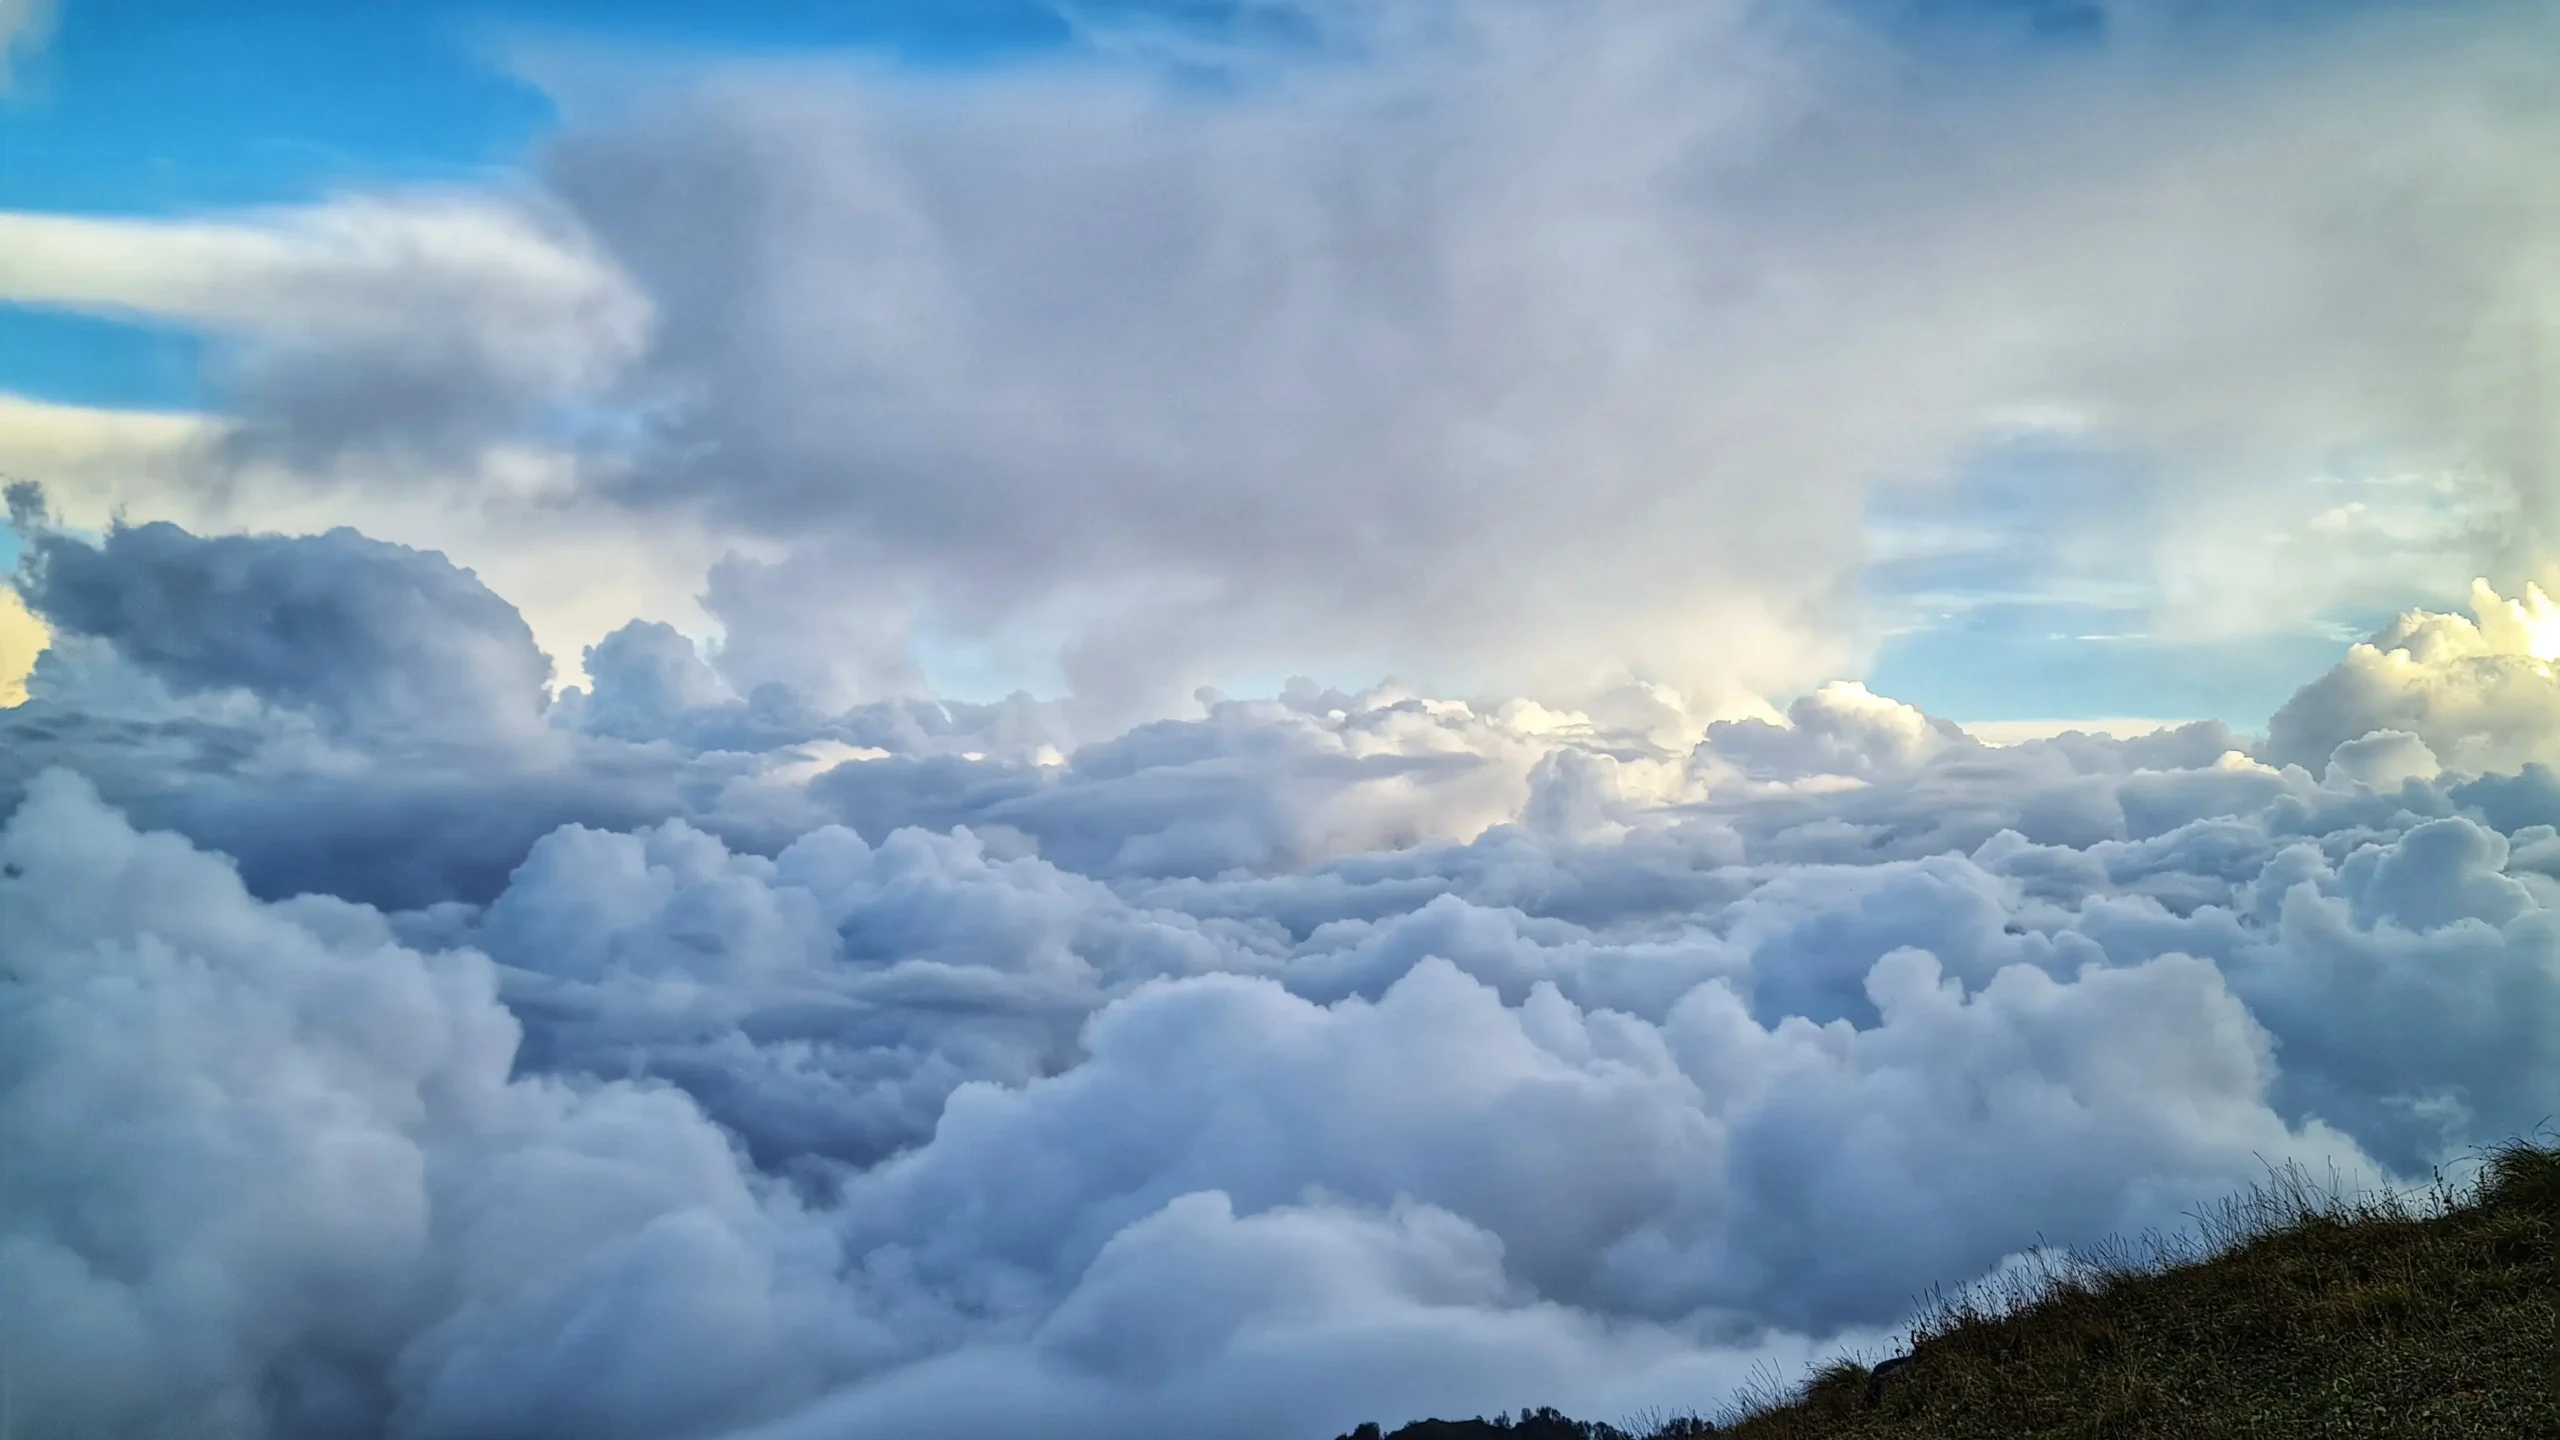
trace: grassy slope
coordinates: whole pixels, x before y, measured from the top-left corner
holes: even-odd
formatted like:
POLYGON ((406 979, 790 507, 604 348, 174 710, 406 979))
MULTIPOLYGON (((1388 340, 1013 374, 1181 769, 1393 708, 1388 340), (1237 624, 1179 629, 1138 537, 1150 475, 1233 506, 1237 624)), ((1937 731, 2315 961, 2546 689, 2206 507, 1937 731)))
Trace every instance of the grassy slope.
MULTIPOLYGON (((2209 1218, 2204 1241, 2187 1252, 2138 1262, 2120 1254, 2089 1257, 1998 1295, 1945 1301, 1916 1328, 1910 1360, 1879 1385, 1862 1364, 1838 1363, 1787 1393, 1745 1398, 1711 1430, 1698 1420, 1637 1427, 1658 1436, 1713 1434, 1756 1440, 2084 1437, 2329 1436, 2560 1437, 2560 1249, 2560 1149, 2515 1145, 2492 1154, 2475 1185, 2414 1204, 2395 1199, 2337 1200, 2287 1175, 2209 1218)), ((1521 1435, 1521 1430, 1465 1421, 1432 1434, 1432 1440, 1521 1435)), ((1584 1440, 1621 1440, 1614 1426, 1577 1425, 1584 1440)))

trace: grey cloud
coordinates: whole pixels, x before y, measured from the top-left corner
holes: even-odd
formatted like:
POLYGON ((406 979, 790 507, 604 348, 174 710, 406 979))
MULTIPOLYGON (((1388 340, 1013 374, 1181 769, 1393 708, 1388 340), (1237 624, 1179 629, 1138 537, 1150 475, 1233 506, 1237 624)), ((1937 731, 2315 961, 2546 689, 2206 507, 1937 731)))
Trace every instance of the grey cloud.
POLYGON ((724 570, 746 670, 840 699, 912 689, 913 639, 927 630, 1058 657, 1074 690, 1131 716, 1224 668, 1357 663, 1454 667, 1442 680, 1569 689, 1626 662, 1690 685, 1796 685, 1839 667, 1867 485, 1958 468, 2005 414, 2039 412, 2150 476, 2139 522, 2041 542, 2098 549, 2130 568, 2181 633, 2294 622, 2355 588, 2233 556, 2202 516, 2308 505, 2249 477, 2311 475, 2335 444, 2473 466, 2485 491, 2532 510, 2544 470, 2515 381, 2536 333, 2513 287, 2544 271, 2549 191, 2523 179, 2550 137, 2535 17, 2493 5, 2424 29, 2385 9, 2328 25, 2225 30, 2215 67, 2178 58, 2202 19, 2159 12, 2112 44, 1981 71, 1899 67, 1858 26, 1777 23, 1746 7, 1615 0, 1563 19, 1535 7, 1298 6, 1310 40, 1287 59, 1239 48, 1208 92, 1100 59, 965 77, 715 68, 635 105, 561 82, 573 124, 552 149, 546 181, 655 304, 659 326, 629 381, 657 429, 607 484, 631 504, 672 507, 793 553, 724 570))
POLYGON ((33 612, 56 628, 109 643, 125 661, 180 693, 237 688, 314 715, 334 729, 435 739, 529 732, 541 724, 551 667, 515 609, 445 557, 372 541, 347 528, 307 537, 242 535, 202 537, 160 522, 114 528, 95 546, 56 532, 38 531, 27 541, 19 589, 33 612))
POLYGON ((704 604, 723 627, 724 641, 715 658, 720 674, 741 693, 769 684, 782 686, 812 703, 832 710, 863 700, 929 693, 912 649, 912 618, 899 602, 895 567, 871 562, 864 556, 802 550, 779 562, 757 562, 732 554, 714 566, 707 577, 704 604), (865 586, 853 577, 876 574, 880 589, 865 586), (811 593, 826 593, 830 603, 808 605, 811 593))
POLYGON ((240 407, 225 443, 235 461, 279 457, 307 466, 350 453, 418 450, 444 461, 523 440, 563 406, 602 392, 644 344, 651 307, 586 240, 572 218, 537 197, 448 193, 350 194, 309 206, 209 219, 114 219, 1 212, 0 292, 13 301, 111 315, 145 314, 200 328, 217 339, 217 380, 240 407))
MULTIPOLYGON (((1071 869, 1095 874, 1180 875, 1303 865, 1346 853, 1474 833, 1519 814, 1551 749, 1549 711, 1433 701, 1390 690, 1359 696, 1307 690, 1279 702, 1216 701, 1201 720, 1162 722, 1078 747, 1061 706, 1020 696, 990 706, 916 699, 830 711, 771 681, 742 700, 672 628, 634 622, 587 652, 591 689, 546 697, 548 664, 513 608, 444 558, 337 531, 320 537, 196 536, 165 523, 112 530, 99 545, 37 529, 21 586, 60 636, 32 679, 33 702, 0 718, 15 740, 0 777, 16 784, 47 764, 76 764, 149 823, 170 825, 239 855, 260 894, 316 889, 401 906, 489 898, 537 836, 567 821, 622 827, 680 815, 766 855, 829 819, 879 838, 903 826, 973 826, 990 846, 1032 848, 1071 869)), ((1654 741, 1573 721, 1569 743, 1671 764, 1654 741)))
POLYGON ((37 1433, 242 1437, 485 1433, 491 1408, 561 1435, 669 1435, 811 1388, 786 1274, 759 1283, 753 1263, 827 1243, 736 1166, 725 1138, 671 1091, 509 1080, 517 1029, 478 956, 403 951, 374 912, 318 896, 265 907, 247 897, 228 865, 166 834, 136 834, 69 775, 43 777, 0 835, 0 938, 10 1073, 2 1107, 16 1179, 5 1202, 12 1306, 47 1323, 11 1327, 16 1420, 37 1433), (567 1314, 603 1303, 649 1311, 680 1327, 510 1358, 506 1373, 472 1373, 471 1360, 527 1327, 558 1334, 567 1314))
POLYGON ((43 528, 29 534, 17 586, 57 636, 30 679, 30 703, 0 713, 10 743, 0 762, 0 790, 15 790, 46 765, 76 765, 135 813, 236 854, 261 894, 317 891, 405 905, 492 894, 535 838, 570 819, 636 824, 679 806, 671 764, 644 754, 579 752, 551 725, 548 660, 513 607, 443 556, 373 541, 346 529, 317 536, 199 536, 160 522, 112 529, 96 544, 43 528))
POLYGON ((581 722, 586 729, 644 740, 665 735, 689 715, 726 706, 736 697, 688 639, 664 622, 632 621, 584 652, 584 667, 589 680, 581 722))
POLYGON ((1077 1062, 1082 1024, 1109 999, 1149 977, 1254 967, 1231 927, 1129 909, 1098 884, 1030 860, 993 860, 970 836, 898 831, 876 849, 846 829, 813 830, 770 859, 731 853, 715 839, 674 822, 644 836, 565 828, 537 843, 475 936, 507 968, 506 999, 531 1025, 529 1054, 544 1067, 602 1074, 653 1073, 679 1080, 769 1164, 816 1156, 867 1163, 928 1138, 949 1092, 966 1081, 1024 1084, 1077 1062))
POLYGON ((2449 1136, 2482 1133, 2525 1134, 2553 1112, 2552 1026, 2560 1017, 2560 983, 2550 911, 2516 879, 2498 872, 2509 856, 2502 837, 2456 817, 2419 824, 2391 844, 2360 850, 2332 872, 2318 864, 2279 885, 2281 912, 2273 934, 2234 959, 2233 987, 2284 1041, 2287 1102, 2323 1113, 2352 1130, 2378 1158, 2405 1170, 2442 1151, 2449 1136), (2385 1016, 2404 1016, 2414 1027, 2405 1037, 2386 1033, 2385 1016))

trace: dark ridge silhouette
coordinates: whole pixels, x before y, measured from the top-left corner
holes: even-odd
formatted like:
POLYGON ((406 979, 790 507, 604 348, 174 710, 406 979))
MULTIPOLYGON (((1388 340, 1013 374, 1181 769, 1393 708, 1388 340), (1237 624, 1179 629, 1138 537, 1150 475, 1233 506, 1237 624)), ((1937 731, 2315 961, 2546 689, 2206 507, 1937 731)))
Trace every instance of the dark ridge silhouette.
POLYGON ((1461 1420, 1422 1419, 1385 1434, 1376 1423, 1363 1424, 1337 1440, 1681 1440, 1720 1434, 1716 1425, 1697 1416, 1637 1422, 1642 1428, 1635 1432, 1605 1423, 1572 1420, 1551 1407, 1524 1411, 1515 1419, 1506 1413, 1489 1421, 1480 1417, 1461 1420))

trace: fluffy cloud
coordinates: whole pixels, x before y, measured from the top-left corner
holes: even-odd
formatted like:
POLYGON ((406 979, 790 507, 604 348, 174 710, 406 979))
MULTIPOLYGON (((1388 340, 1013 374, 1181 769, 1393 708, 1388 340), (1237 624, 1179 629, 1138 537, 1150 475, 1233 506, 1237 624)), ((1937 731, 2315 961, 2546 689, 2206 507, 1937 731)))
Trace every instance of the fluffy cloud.
POLYGON ((549 666, 515 609, 441 556, 385 545, 341 528, 317 537, 235 536, 204 538, 159 522, 115 529, 97 547, 41 530, 29 539, 18 590, 34 613, 55 628, 107 642, 128 664, 180 694, 241 689, 312 715, 333 729, 374 735, 525 732, 538 725, 548 700, 549 666))
POLYGON ((625 825, 669 810, 667 764, 582 751, 550 712, 549 665, 514 608, 446 558, 336 530, 320 536, 196 536, 164 522, 112 529, 94 545, 39 523, 41 502, 19 490, 24 546, 15 592, 52 633, 27 680, 28 700, 5 714, 0 791, 13 791, 46 765, 72 763, 135 811, 234 851, 265 894, 308 889, 416 904, 492 890, 538 835, 571 818, 606 818, 625 825))
MULTIPOLYGON (((0 1214, 8 1292, 57 1323, 11 1338, 27 1424, 129 1436, 811 1436, 850 1432, 1307 1435, 1426 1410, 1710 1403, 1754 1364, 1884 1343, 1917 1291, 1995 1269, 2018 1249, 2165 1226, 2286 1158, 2362 1182, 2419 1173, 2560 1108, 2560 791, 2543 771, 2476 777, 2435 763, 2460 737, 2385 730, 2338 744, 2321 772, 2258 762, 2216 725, 2123 740, 2074 734, 1998 748, 1852 685, 1817 690, 1774 718, 1706 722, 1656 687, 1585 712, 1310 687, 1074 745, 1052 707, 887 702, 826 714, 778 685, 743 700, 680 634, 634 623, 587 657, 595 681, 522 724, 484 722, 539 699, 538 656, 502 601, 438 558, 352 536, 200 538, 141 526, 90 544, 39 532, 26 585, 65 633, 12 722, 167 825, 264 843, 257 867, 135 824, 65 770, 22 780, 0 843, 0 1120, 15 1168, 0 1214), (486 883, 389 911, 344 897, 341 849, 363 837, 495 865, 486 883), (284 619, 333 646, 326 676, 269 646, 284 619), (171 756, 221 742, 260 758, 188 781, 171 756), (463 758, 419 772, 421 733, 463 758)), ((2330 696, 2355 694, 2332 675, 2295 702, 2306 726, 2330 696)))
POLYGON ((1032 847, 1073 870, 1099 874, 1184 875, 1307 863, 1347 852, 1474 834, 1531 806, 1554 824, 1608 823, 1605 810, 1679 790, 1681 706, 1652 691, 1630 691, 1599 719, 1516 700, 1479 708, 1385 688, 1355 696, 1301 685, 1274 702, 1211 701, 1200 720, 1158 722, 1078 748, 1066 709, 1022 696, 991 706, 907 699, 832 711, 773 681, 742 698, 686 638, 664 624, 629 623, 586 652, 591 687, 547 695, 548 663, 512 606, 444 557, 336 531, 320 536, 196 536, 167 523, 114 528, 95 545, 36 523, 31 509, 20 589, 57 635, 31 676, 31 700, 6 721, 15 740, 0 783, 19 783, 45 764, 77 764, 122 805, 238 854, 261 894, 313 889, 401 906, 488 898, 535 837, 568 820, 620 827, 679 815, 771 854, 800 831, 836 819, 877 837, 904 825, 974 825, 996 846, 1032 847), (1560 744, 1607 768, 1606 795, 1566 802, 1598 781, 1565 775, 1552 754, 1560 744))
POLYGON ((825 1270, 830 1241, 784 1194, 737 1165, 727 1139, 680 1096, 663 1089, 508 1078, 518 1031, 478 956, 405 951, 376 913, 319 896, 267 907, 246 896, 230 866, 167 835, 138 835, 67 774, 40 780, 0 837, 9 1075, 4 1111, 14 1179, 4 1204, 17 1421, 42 1433, 247 1437, 486 1433, 493 1425, 567 1435, 683 1435, 816 1389, 827 1299, 799 1288, 825 1270), (610 1307, 652 1311, 662 1325, 525 1352, 510 1342, 530 1332, 565 1336, 610 1307))
POLYGON ((2270 755, 2308 765, 2322 764, 2336 748, 2377 731, 2398 731, 2422 743, 2430 760, 2477 774, 2560 757, 2554 721, 2560 718, 2560 685, 2551 662, 2560 656, 2560 612, 2538 586, 2529 584, 2521 598, 2509 601, 2482 580, 2473 587, 2474 618, 2414 609, 2351 650, 2342 664, 2304 690, 2271 719, 2270 755))

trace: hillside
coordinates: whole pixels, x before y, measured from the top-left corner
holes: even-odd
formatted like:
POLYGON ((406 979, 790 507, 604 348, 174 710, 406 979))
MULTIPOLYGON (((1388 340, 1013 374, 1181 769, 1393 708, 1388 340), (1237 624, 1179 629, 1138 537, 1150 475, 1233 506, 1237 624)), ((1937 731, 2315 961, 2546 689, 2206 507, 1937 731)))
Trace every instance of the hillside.
MULTIPOLYGON (((1710 1434, 1750 1440, 2002 1440, 2017 1437, 2399 1436, 2560 1437, 2560 1251, 2560 1148, 2517 1144, 2488 1155, 2475 1181, 2421 1198, 2339 1198, 2289 1174, 2220 1209, 2191 1244, 2086 1256, 2001 1292, 1943 1299, 1918 1326, 1908 1357, 1870 1369, 1844 1361, 1785 1391, 1741 1398, 1716 1417, 1617 1424, 1572 1421, 1551 1411, 1495 1420, 1425 1421, 1386 1433, 1386 1440, 1660 1440, 1710 1434)), ((1373 1440, 1380 1432, 1365 1425, 1343 1440, 1373 1440)))

